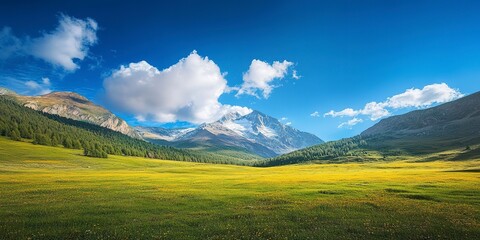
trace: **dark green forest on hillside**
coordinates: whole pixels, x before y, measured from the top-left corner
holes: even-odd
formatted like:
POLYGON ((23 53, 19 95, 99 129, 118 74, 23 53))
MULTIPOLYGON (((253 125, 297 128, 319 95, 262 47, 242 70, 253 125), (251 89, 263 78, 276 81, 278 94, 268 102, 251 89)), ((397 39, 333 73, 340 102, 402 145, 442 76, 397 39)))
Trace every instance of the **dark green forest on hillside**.
POLYGON ((92 124, 36 111, 25 107, 9 96, 0 96, 0 135, 18 141, 26 141, 41 145, 54 146, 60 146, 73 149, 82 149, 84 155, 101 158, 107 158, 109 154, 184 161, 244 165, 265 167, 300 163, 312 161, 355 161, 369 158, 369 151, 375 151, 380 157, 404 155, 418 155, 431 153, 469 146, 478 142, 478 135, 468 133, 477 128, 475 124, 450 124, 448 129, 442 126, 433 129, 430 134, 419 135, 403 135, 388 132, 384 134, 370 135, 360 135, 335 141, 320 144, 272 158, 266 159, 257 159, 246 153, 233 149, 222 149, 215 151, 205 149, 195 150, 179 149, 174 147, 164 146, 133 138, 115 131, 92 124), (447 129, 449 132, 440 131, 436 129, 447 129))
POLYGON ((261 166, 265 167, 270 166, 274 166, 292 164, 310 161, 315 160, 329 160, 344 156, 359 156, 364 154, 363 148, 367 147, 367 141, 363 139, 359 136, 355 137, 342 139, 341 140, 324 143, 289 153, 273 158, 264 160, 257 163, 257 166, 261 166))
POLYGON ((367 142, 360 137, 349 138, 317 145, 273 158, 261 160, 243 160, 240 153, 237 158, 229 154, 217 154, 205 151, 178 149, 173 147, 163 146, 132 138, 118 132, 88 123, 40 112, 24 107, 8 96, 0 96, 0 135, 19 141, 29 139, 34 144, 53 146, 60 146, 73 149, 83 149, 83 155, 101 158, 107 158, 109 154, 184 161, 245 165, 264 167, 299 163, 314 160, 332 159, 343 156, 355 156, 363 154, 361 149, 367 147, 367 142))
POLYGON ((434 136, 391 136, 387 135, 378 135, 368 136, 358 135, 354 137, 329 142, 305 148, 273 158, 263 160, 256 162, 256 166, 264 167, 284 165, 300 163, 320 160, 325 161, 344 162, 361 161, 376 159, 380 158, 385 159, 389 157, 404 156, 421 156, 449 150, 460 149, 464 151, 456 158, 461 159, 473 159, 480 156, 480 152, 477 146, 473 149, 471 145, 478 145, 478 140, 469 136, 465 137, 461 134, 459 135, 451 134, 445 137, 441 138, 434 136), (377 156, 375 157, 371 156, 372 153, 377 156), (450 136, 452 140, 448 139, 450 136))
POLYGON ((0 135, 9 137, 13 140, 29 139, 34 144, 53 146, 62 146, 66 148, 79 149, 83 149, 84 155, 102 158, 107 158, 109 154, 173 160, 184 161, 247 165, 252 163, 237 158, 226 156, 221 156, 210 153, 191 150, 182 150, 171 147, 157 145, 129 137, 118 132, 95 125, 40 112, 24 107, 8 96, 0 96, 0 135))

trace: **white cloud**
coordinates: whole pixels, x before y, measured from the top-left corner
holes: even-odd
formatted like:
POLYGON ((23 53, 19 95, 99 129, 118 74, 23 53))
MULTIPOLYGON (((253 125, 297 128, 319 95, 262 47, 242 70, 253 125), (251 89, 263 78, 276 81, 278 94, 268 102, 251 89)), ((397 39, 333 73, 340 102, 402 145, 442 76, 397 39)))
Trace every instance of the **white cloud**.
POLYGON ((182 59, 177 63, 164 70, 159 70, 145 61, 141 61, 137 63, 131 63, 127 66, 122 66, 104 80, 104 84, 107 101, 116 108, 121 111, 135 115, 140 120, 150 120, 160 122, 186 121, 194 123, 200 123, 214 121, 229 112, 236 111, 242 114, 250 112, 248 108, 237 106, 223 105, 218 100, 220 96, 228 90, 227 83, 219 67, 207 57, 203 58, 194 51, 187 57, 182 59))
POLYGON ((248 71, 243 74, 243 83, 236 95, 237 96, 244 94, 251 95, 260 98, 257 92, 261 92, 263 97, 263 98, 267 99, 275 87, 273 84, 274 79, 280 79, 284 78, 288 71, 289 67, 293 65, 293 63, 286 60, 282 61, 284 62, 275 61, 271 64, 260 60, 254 59, 252 61, 248 71))
POLYGON ((32 55, 54 65, 61 66, 66 70, 71 71, 78 69, 79 67, 73 60, 83 60, 88 54, 89 48, 97 42, 96 32, 98 28, 97 24, 91 17, 84 20, 64 15, 61 15, 59 21, 59 26, 54 30, 48 33, 44 33, 41 37, 33 39, 27 43, 27 51, 32 55))
POLYGON ((5 59, 17 55, 30 55, 43 60, 55 66, 59 66, 68 71, 73 71, 79 68, 77 61, 82 60, 88 55, 90 47, 97 43, 97 39, 96 32, 98 28, 97 22, 90 18, 83 19, 79 19, 65 15, 60 15, 57 28, 49 32, 43 31, 42 36, 34 38, 28 37, 21 40, 13 35, 10 28, 4 27, 0 34, 0 59, 5 59))
POLYGON ((312 117, 319 117, 320 115, 321 114, 317 111, 314 112, 309 115, 312 117))
POLYGON ((390 112, 384 108, 389 106, 384 103, 370 102, 371 103, 367 103, 363 109, 359 110, 357 115, 360 114, 369 116, 372 121, 385 117, 390 115, 390 112))
POLYGON ((420 107, 427 107, 435 103, 442 103, 454 100, 459 98, 464 95, 457 90, 450 88, 447 84, 443 83, 438 84, 426 85, 423 89, 414 89, 416 88, 407 89, 404 93, 396 95, 390 98, 386 102, 386 106, 393 108, 420 107))
POLYGON ((24 83, 27 88, 31 94, 32 93, 34 95, 43 95, 49 93, 53 91, 49 88, 50 86, 50 82, 49 78, 42 78, 42 80, 41 82, 31 81, 27 81, 24 83))
POLYGON ((338 127, 339 128, 348 127, 350 128, 355 125, 359 123, 363 122, 363 120, 358 118, 354 118, 346 122, 341 123, 338 127))
POLYGON ((50 79, 45 77, 42 78, 42 83, 45 85, 50 85, 50 79))
POLYGON ((287 120, 289 119, 286 117, 281 117, 279 120, 280 122, 284 122, 285 123, 283 124, 288 126, 292 124, 292 122, 287 120))
MULTIPOLYGON (((338 112, 332 110, 324 114, 324 116, 341 117, 345 116, 354 117, 361 115, 367 116, 373 121, 391 115, 389 109, 416 108, 428 107, 434 104, 448 102, 464 96, 462 93, 455 89, 451 88, 446 83, 442 83, 438 84, 433 84, 425 86, 421 89, 411 88, 400 94, 398 94, 388 98, 383 102, 371 102, 366 104, 363 109, 355 110, 351 108, 347 108, 338 112)), ((354 126, 347 123, 342 123, 341 126, 347 125, 354 126)))
POLYGON ((341 111, 337 112, 336 112, 332 110, 324 114, 324 118, 326 116, 339 117, 348 116, 350 117, 358 115, 358 111, 356 111, 351 108, 348 108, 341 111))
POLYGON ((30 88, 32 89, 36 89, 40 88, 40 84, 34 81, 28 81, 24 83, 26 84, 25 85, 30 88))
POLYGON ((294 80, 298 80, 303 76, 298 75, 297 70, 293 70, 292 73, 292 78, 296 79, 294 80))

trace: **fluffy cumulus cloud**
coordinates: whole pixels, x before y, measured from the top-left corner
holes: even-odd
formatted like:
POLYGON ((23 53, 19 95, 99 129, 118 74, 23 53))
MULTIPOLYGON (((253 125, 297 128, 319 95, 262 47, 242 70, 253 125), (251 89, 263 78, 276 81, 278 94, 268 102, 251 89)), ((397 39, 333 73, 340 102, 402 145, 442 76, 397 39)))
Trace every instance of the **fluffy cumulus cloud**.
POLYGON ((90 18, 84 20, 71 17, 62 14, 59 21, 59 26, 51 32, 45 33, 41 37, 33 39, 27 43, 27 51, 34 56, 44 60, 55 65, 60 66, 67 70, 72 71, 80 67, 73 60, 82 60, 87 56, 90 46, 94 45, 97 41, 96 33, 98 26, 94 20, 90 18))
POLYGON ((385 108, 390 106, 384 103, 370 102, 371 103, 367 103, 363 109, 356 111, 359 113, 355 115, 361 114, 369 116, 372 121, 385 117, 390 115, 390 112, 385 108))
POLYGON ((320 115, 321 114, 317 111, 314 112, 309 115, 312 117, 319 117, 320 115))
POLYGON ((433 84, 425 86, 421 89, 411 88, 413 89, 408 89, 404 92, 388 98, 383 102, 372 102, 368 103, 361 109, 356 110, 349 108, 339 111, 332 110, 324 114, 324 116, 339 117, 355 117, 348 122, 343 123, 339 126, 352 126, 358 123, 358 120, 353 121, 357 116, 362 115, 366 116, 373 121, 391 115, 390 111, 393 109, 412 108, 417 108, 428 107, 434 104, 448 102, 459 98, 463 96, 463 94, 457 90, 449 87, 446 83, 440 83, 438 84, 433 84))
POLYGON ((90 18, 83 19, 79 19, 65 15, 60 15, 58 26, 53 30, 48 32, 44 30, 42 35, 38 37, 28 37, 21 39, 13 35, 10 28, 5 27, 0 32, 0 59, 4 59, 20 55, 29 55, 45 61, 51 64, 62 68, 68 71, 73 71, 79 68, 77 62, 85 59, 89 52, 90 47, 97 43, 97 38, 96 34, 98 27, 97 22, 90 18))
MULTIPOLYGON (((260 99, 259 92, 266 99, 269 97, 272 91, 275 87, 274 83, 273 85, 274 80, 284 78, 287 74, 289 69, 294 63, 284 60, 283 62, 275 61, 271 64, 260 60, 254 59, 251 63, 248 71, 243 74, 243 83, 235 96, 239 96, 245 94, 254 96, 260 99)), ((295 71, 295 76, 299 77, 295 71)))
POLYGON ((214 121, 227 113, 234 111, 247 115, 251 110, 244 107, 225 105, 221 104, 218 99, 221 95, 229 90, 225 76, 214 62, 206 57, 202 57, 194 51, 190 55, 164 70, 159 70, 145 61, 141 61, 137 63, 131 63, 127 66, 122 66, 104 80, 106 99, 112 106, 123 112, 133 114, 140 120, 150 120, 160 122, 186 121, 194 123, 201 123, 214 121))
POLYGON ((458 90, 450 88, 447 84, 443 83, 438 84, 426 85, 423 89, 414 89, 414 88, 406 90, 404 93, 396 95, 388 99, 385 104, 389 107, 393 108, 420 107, 427 107, 433 104, 446 102, 454 100, 463 96, 458 90))
POLYGON ((49 93, 53 91, 50 89, 51 82, 50 84, 50 80, 51 79, 43 77, 40 82, 36 81, 27 81, 24 83, 29 92, 35 95, 43 95, 49 93))

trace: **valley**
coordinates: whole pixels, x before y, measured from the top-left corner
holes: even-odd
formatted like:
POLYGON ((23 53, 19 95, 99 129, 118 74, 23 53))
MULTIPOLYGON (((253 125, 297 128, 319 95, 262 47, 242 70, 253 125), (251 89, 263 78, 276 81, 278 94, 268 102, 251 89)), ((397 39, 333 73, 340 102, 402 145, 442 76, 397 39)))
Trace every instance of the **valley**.
MULTIPOLYGON (((155 239, 350 239, 420 238, 425 239, 474 239, 480 237, 480 202, 478 196, 480 181, 480 158, 465 161, 427 161, 413 157, 407 157, 393 161, 377 161, 361 163, 321 164, 307 164, 262 168, 169 161, 134 157, 110 156, 107 160, 82 156, 82 151, 13 141, 0 136, 0 217, 0 239, 51 239, 60 236, 71 239, 134 238, 155 239)), ((458 152, 444 152, 436 156, 448 156, 458 152)))
MULTIPOLYGON (((183 149, 166 146, 160 142, 147 142, 98 125, 30 109, 9 96, 0 96, 0 185, 0 239, 53 239, 59 236, 71 239, 211 239, 407 239, 412 237, 422 239, 477 239, 480 235, 480 150, 476 129, 478 93, 446 104, 413 113, 421 116, 419 120, 409 117, 410 113, 385 119, 365 132, 369 133, 393 121, 399 125, 389 124, 390 129, 319 144, 271 158, 264 158, 237 144, 222 145, 216 142, 219 138, 210 133, 210 143, 206 138, 183 149), (405 126, 412 126, 428 118, 432 127, 405 130, 405 126), (458 114, 458 109, 462 109, 465 114, 458 114)), ((277 126, 276 134, 282 131, 310 136, 290 128, 263 114, 254 111, 255 115, 227 117, 211 124, 204 124, 195 129, 167 131, 157 128, 144 130, 140 136, 144 139, 146 131, 164 134, 202 136, 198 132, 223 132, 219 136, 237 129, 236 136, 264 137, 265 126, 277 126), (244 118, 251 118, 257 131, 239 131, 244 118)), ((279 145, 290 138, 282 136, 277 139, 279 145)))
POLYGON ((233 112, 227 114, 215 122, 201 124, 197 127, 185 128, 168 128, 141 126, 131 127, 123 120, 104 108, 95 104, 79 94, 72 92, 54 92, 39 96, 28 96, 20 95, 11 90, 0 87, 0 97, 5 97, 13 99, 20 105, 44 113, 95 125, 121 133, 134 138, 160 145, 186 149, 202 150, 223 155, 227 152, 232 150, 253 159, 273 157, 296 150, 318 144, 323 143, 321 139, 310 133, 300 131, 282 123, 278 120, 263 113, 254 110, 247 113, 233 112))
POLYGON ((263 0, 247 1, 41 1, 3 1, 0 11, 0 240, 126 240, 131 239, 200 240, 381 240, 480 239, 480 24, 480 1, 267 1, 263 0))

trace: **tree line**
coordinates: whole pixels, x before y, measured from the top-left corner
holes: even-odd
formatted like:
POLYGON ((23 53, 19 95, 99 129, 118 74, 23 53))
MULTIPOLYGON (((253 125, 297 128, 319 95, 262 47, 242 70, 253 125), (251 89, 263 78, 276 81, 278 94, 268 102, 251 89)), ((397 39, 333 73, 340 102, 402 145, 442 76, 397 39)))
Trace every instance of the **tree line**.
POLYGON ((324 143, 303 149, 298 150, 293 152, 276 157, 257 162, 255 166, 267 167, 268 166, 274 166, 292 164, 316 160, 332 159, 343 156, 355 156, 359 154, 358 150, 367 146, 367 141, 360 136, 355 137, 342 139, 341 140, 324 143))
POLYGON ((34 144, 53 146, 61 146, 72 149, 83 149, 83 154, 90 157, 107 158, 109 154, 115 155, 134 156, 160 159, 184 161, 247 165, 251 165, 251 161, 243 161, 238 158, 218 155, 206 152, 191 150, 184 150, 166 146, 161 146, 130 137, 118 132, 92 124, 36 111, 23 106, 13 98, 8 96, 0 96, 0 135, 5 136, 17 141, 30 140, 34 144))

